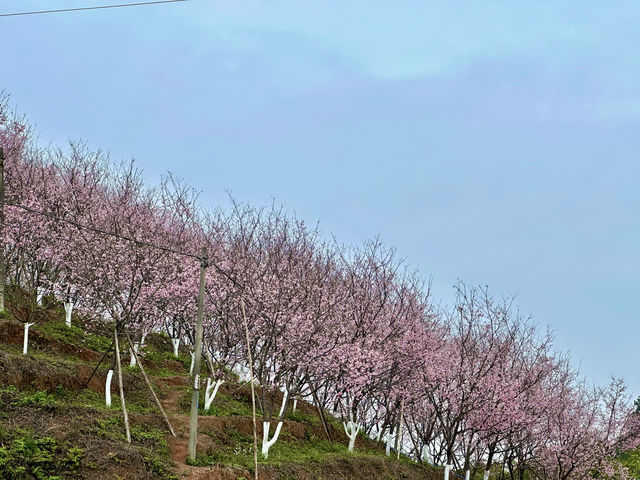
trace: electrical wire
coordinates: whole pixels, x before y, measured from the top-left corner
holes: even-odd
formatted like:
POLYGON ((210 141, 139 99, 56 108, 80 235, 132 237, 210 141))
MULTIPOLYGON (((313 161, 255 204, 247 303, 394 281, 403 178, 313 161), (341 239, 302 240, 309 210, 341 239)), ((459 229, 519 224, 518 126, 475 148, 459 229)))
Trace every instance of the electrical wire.
POLYGON ((81 7, 49 10, 21 12, 0 14, 0 17, 21 16, 28 15, 47 14, 54 13, 71 12, 92 10, 105 9, 128 7, 152 5, 161 4, 183 2, 188 0, 154 0, 156 1, 151 1, 132 3, 119 4, 99 6, 81 7))
POLYGON ((15 207, 34 214, 40 215, 55 221, 61 221, 81 229, 87 230, 92 232, 117 238, 142 246, 153 248, 178 255, 196 259, 208 266, 213 266, 215 270, 233 283, 235 285, 239 287, 240 283, 214 262, 207 258, 205 259, 198 255, 173 249, 168 247, 154 244, 129 237, 120 234, 84 224, 52 214, 31 208, 5 199, 3 203, 5 205, 15 207))

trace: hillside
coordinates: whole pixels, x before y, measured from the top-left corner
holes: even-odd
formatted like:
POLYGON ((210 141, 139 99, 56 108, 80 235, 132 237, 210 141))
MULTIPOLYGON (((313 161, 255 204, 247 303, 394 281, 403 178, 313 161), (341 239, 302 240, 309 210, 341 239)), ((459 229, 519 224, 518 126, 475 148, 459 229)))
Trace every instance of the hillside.
MULTIPOLYGON (((74 326, 68 328, 64 323, 64 312, 58 304, 45 304, 29 333, 29 354, 22 355, 23 325, 9 314, 0 319, 0 479, 59 479, 63 478, 118 479, 210 479, 233 480, 253 478, 251 408, 249 387, 233 382, 223 384, 208 414, 201 410, 197 465, 186 465, 189 402, 188 373, 190 358, 187 350, 181 350, 179 358, 173 356, 169 339, 162 334, 149 334, 143 352, 143 361, 177 433, 176 439, 169 435, 137 368, 124 368, 125 395, 132 422, 132 445, 126 444, 116 381, 112 385, 113 405, 107 409, 104 400, 104 382, 113 357, 107 356, 92 377, 92 372, 111 343, 111 338, 74 317, 74 326)), ((385 458, 383 446, 360 435, 354 454, 347 451, 347 441, 339 421, 330 419, 332 442, 327 440, 315 407, 300 401, 296 412, 289 411, 279 440, 271 449, 268 461, 260 461, 260 479, 441 479, 442 472, 404 459, 385 458)), ((128 365, 128 354, 122 345, 123 364, 128 365)))

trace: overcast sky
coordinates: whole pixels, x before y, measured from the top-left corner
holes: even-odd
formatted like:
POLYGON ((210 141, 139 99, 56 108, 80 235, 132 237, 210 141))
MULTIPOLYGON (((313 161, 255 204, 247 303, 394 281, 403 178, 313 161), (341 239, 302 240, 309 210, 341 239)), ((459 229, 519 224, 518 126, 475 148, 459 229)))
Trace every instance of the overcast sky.
MULTIPOLYGON (((450 304, 456 279, 489 286, 495 295, 517 293, 520 309, 556 331, 557 347, 570 352, 584 374, 602 383, 611 375, 624 376, 634 395, 640 394, 638 361, 640 278, 640 4, 635 1, 379 1, 190 0, 184 3, 71 13, 0 18, 3 52, 0 68, 0 88, 10 93, 12 103, 35 123, 42 143, 62 144, 69 138, 86 140, 91 147, 110 149, 113 160, 135 158, 152 182, 169 169, 201 191, 204 204, 225 204, 228 190, 239 200, 261 205, 274 199, 310 223, 319 220, 322 230, 349 244, 378 235, 425 275, 433 278, 434 297, 450 304)), ((0 13, 105 4, 106 0, 3 0, 0 13)))

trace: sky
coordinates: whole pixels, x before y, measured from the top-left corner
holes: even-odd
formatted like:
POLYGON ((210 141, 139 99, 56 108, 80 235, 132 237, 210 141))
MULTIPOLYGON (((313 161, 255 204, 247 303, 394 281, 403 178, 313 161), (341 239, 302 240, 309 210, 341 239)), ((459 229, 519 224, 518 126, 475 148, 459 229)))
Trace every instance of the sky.
MULTIPOLYGON (((377 235, 432 282, 434 299, 450 305, 456 280, 487 286, 495 296, 516 294, 519 310, 555 332, 557 348, 570 353, 584 375, 603 384, 613 375, 625 378, 634 396, 640 395, 640 374, 636 355, 640 331, 640 187, 640 5, 637 1, 547 0, 388 1, 190 0, 181 3, 72 13, 0 17, 3 46, 0 87, 11 95, 11 103, 34 123, 42 144, 62 145, 69 139, 84 139, 90 147, 109 150, 113 161, 134 158, 152 183, 167 169, 200 190, 203 205, 227 205, 229 191, 237 200, 263 206, 275 201, 344 243, 353 244, 377 235)), ((109 4, 104 0, 6 0, 0 3, 0 13, 109 4)))

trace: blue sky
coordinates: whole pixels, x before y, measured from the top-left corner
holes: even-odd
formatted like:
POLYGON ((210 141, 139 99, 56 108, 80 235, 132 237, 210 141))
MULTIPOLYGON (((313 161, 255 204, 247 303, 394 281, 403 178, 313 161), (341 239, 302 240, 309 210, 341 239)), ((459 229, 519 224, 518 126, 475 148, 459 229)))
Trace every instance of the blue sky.
MULTIPOLYGON (((90 146, 110 149, 113 159, 135 158, 152 181, 168 168, 202 191, 205 204, 225 203, 228 190, 239 200, 266 205, 274 198, 309 222, 319 220, 323 230, 350 244, 377 234, 433 281, 434 297, 450 303, 455 280, 488 285, 495 294, 517 293, 520 309, 555 330, 559 349, 569 350, 584 374, 604 383, 611 374, 625 377, 635 395, 640 394, 640 377, 635 354, 640 333, 638 308, 640 257, 640 132, 640 6, 637 2, 571 1, 377 1, 325 2, 192 0, 170 5, 48 15, 0 18, 0 29, 4 42, 0 87, 11 93, 12 102, 36 124, 42 142, 58 144, 69 138, 85 139, 90 146)), ((106 4, 105 0, 5 0, 0 12, 106 4)))

